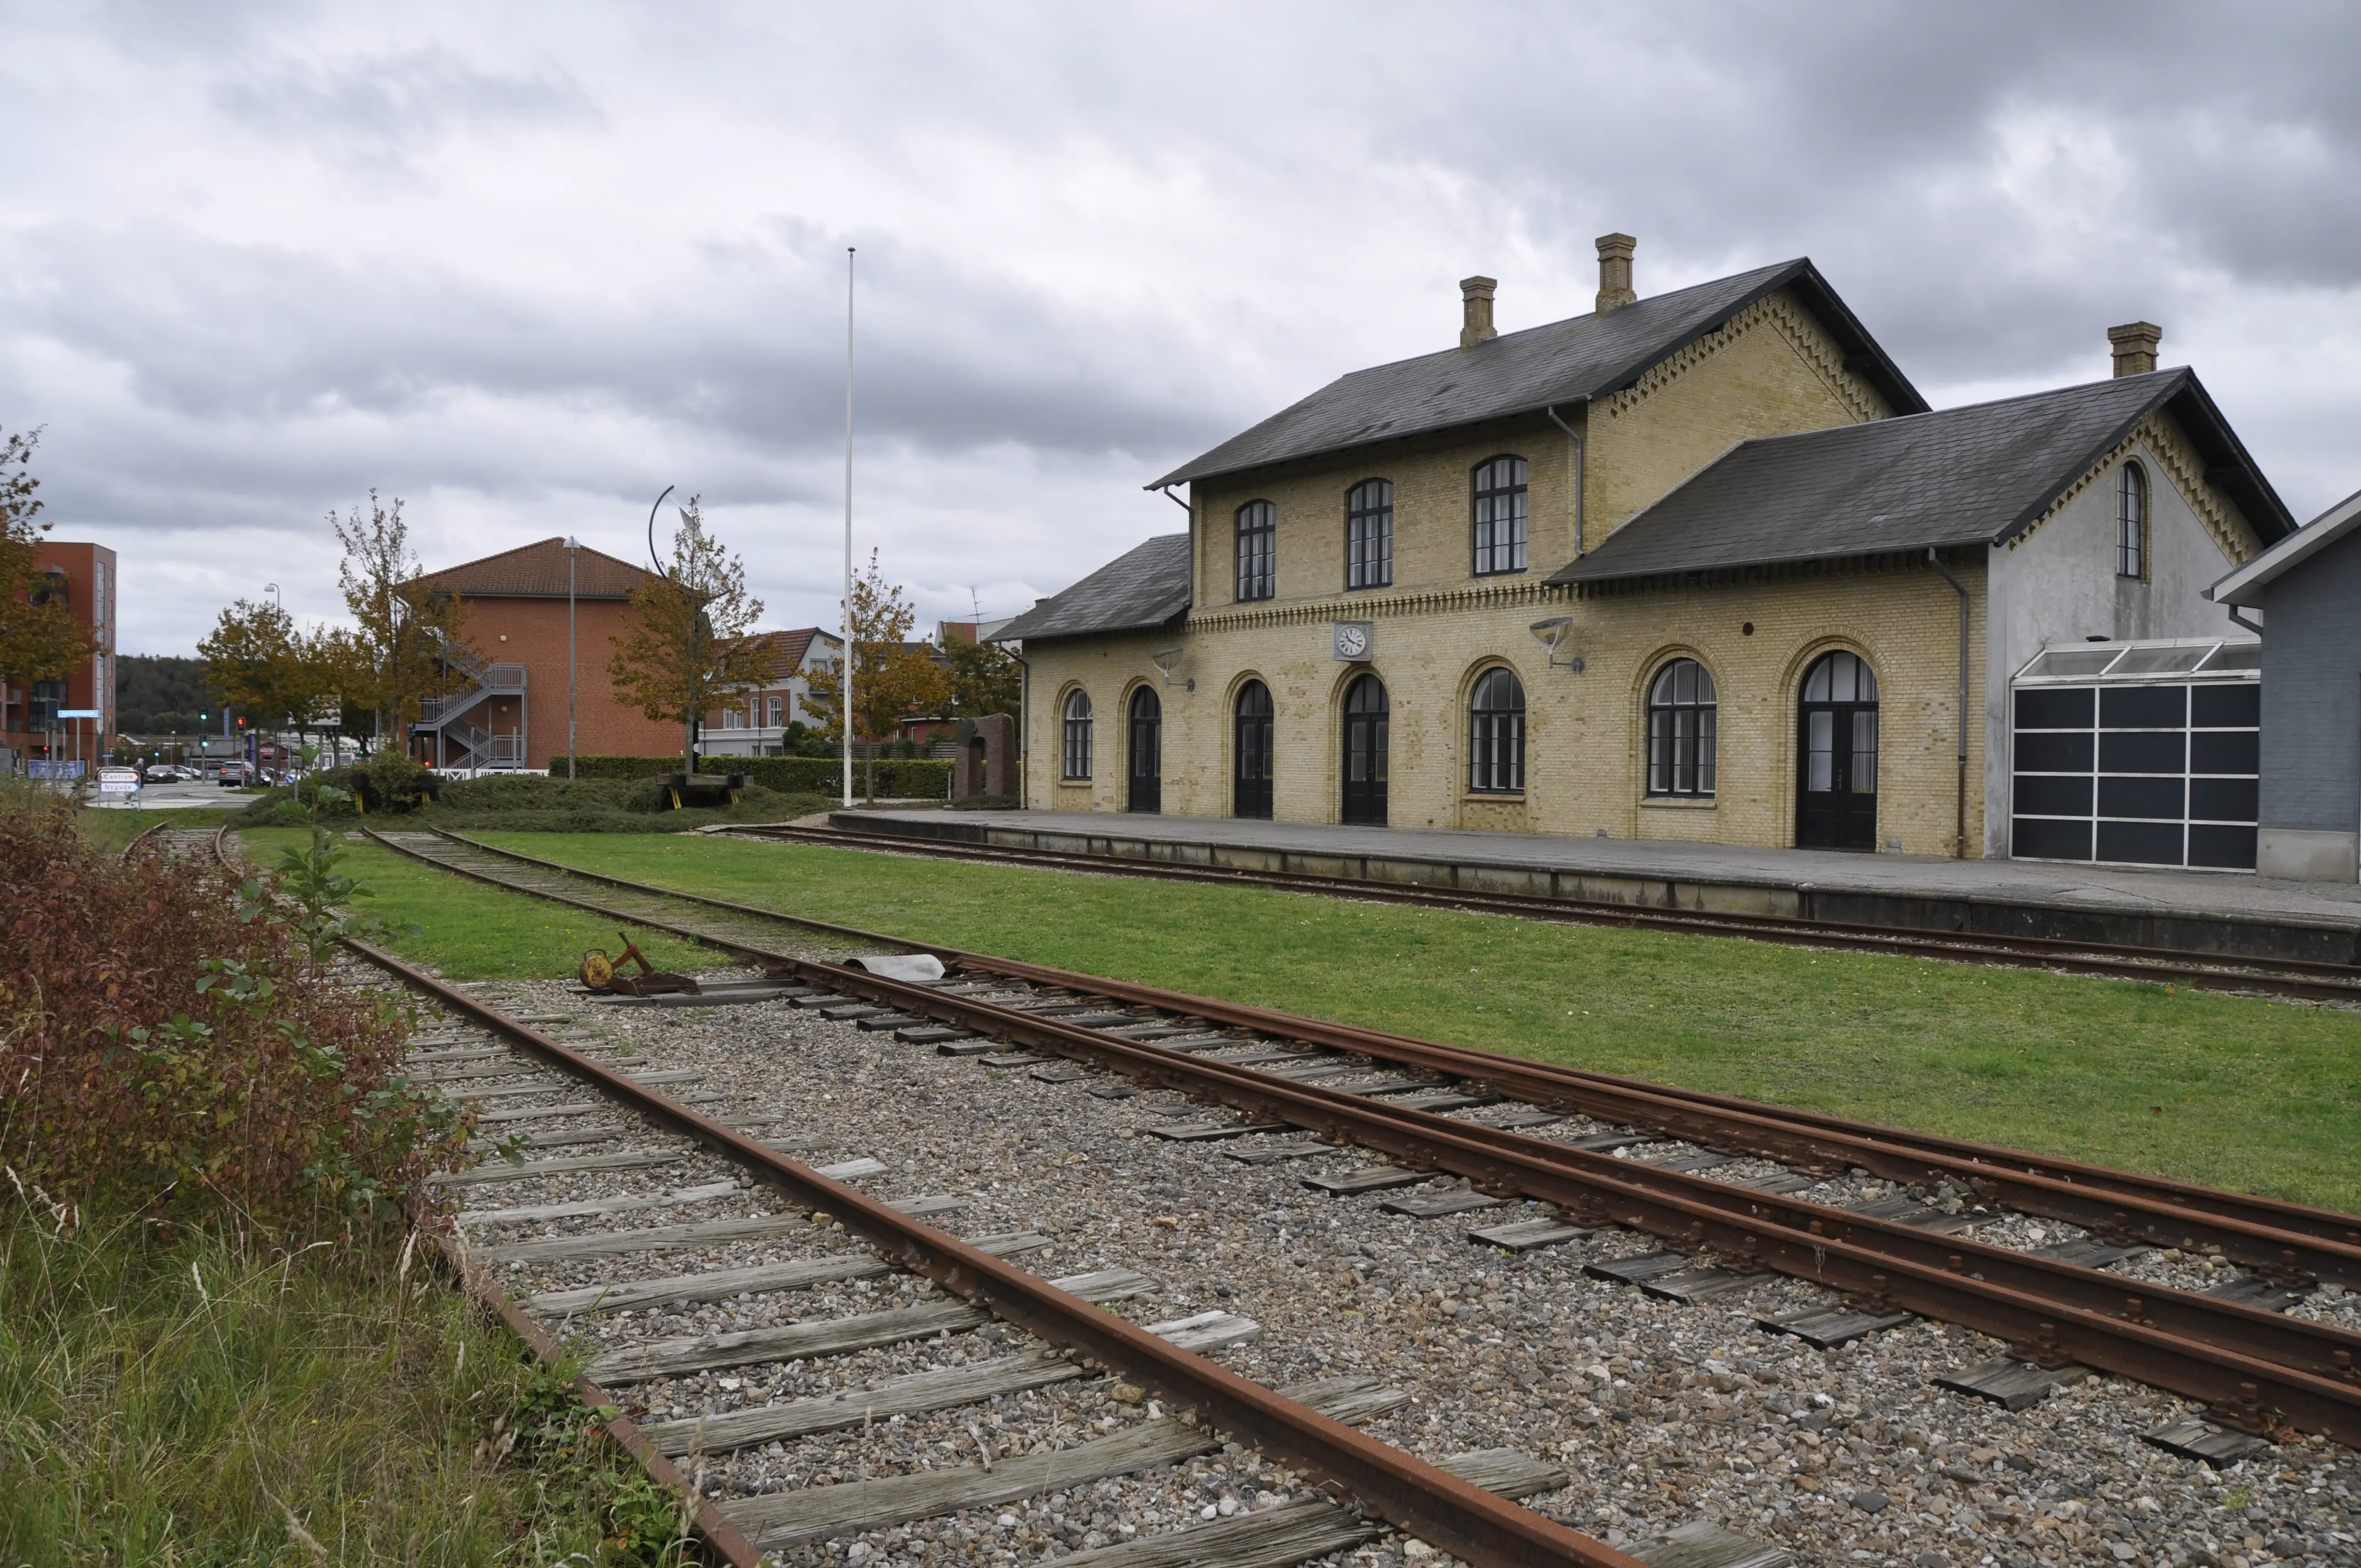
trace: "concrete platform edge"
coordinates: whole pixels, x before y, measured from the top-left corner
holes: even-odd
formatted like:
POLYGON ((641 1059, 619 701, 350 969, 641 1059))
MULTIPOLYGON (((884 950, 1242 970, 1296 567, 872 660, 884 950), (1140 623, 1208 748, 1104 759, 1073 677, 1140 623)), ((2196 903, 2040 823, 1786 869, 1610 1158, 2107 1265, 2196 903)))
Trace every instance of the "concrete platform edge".
POLYGON ((1941 932, 1962 931, 2233 956, 2361 963, 2361 925, 2245 915, 2077 906, 1946 893, 1909 894, 1742 877, 1655 876, 1525 864, 1505 858, 1322 853, 1272 846, 1191 842, 1132 832, 1090 832, 855 811, 829 813, 829 824, 848 830, 1146 861, 1296 874, 1622 905, 1835 921, 1941 932))

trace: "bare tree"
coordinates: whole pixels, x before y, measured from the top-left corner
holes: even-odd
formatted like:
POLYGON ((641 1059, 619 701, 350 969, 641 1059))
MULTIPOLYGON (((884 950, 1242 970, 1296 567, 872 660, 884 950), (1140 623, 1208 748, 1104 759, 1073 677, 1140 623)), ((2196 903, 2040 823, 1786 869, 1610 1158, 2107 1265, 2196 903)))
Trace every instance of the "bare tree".
POLYGON ((765 607, 746 590, 742 564, 702 527, 698 497, 679 509, 681 522, 673 538, 672 560, 664 575, 643 583, 631 596, 624 634, 614 638, 609 669, 617 705, 638 707, 650 720, 679 722, 684 728, 684 772, 694 772, 696 721, 719 699, 738 689, 769 682, 776 661, 771 639, 748 635, 765 607))
POLYGON ((346 702, 376 712, 380 744, 390 731, 397 743, 417 716, 421 700, 464 687, 467 678, 447 655, 452 652, 468 654, 463 634, 467 608, 459 596, 424 584, 420 562, 409 545, 400 497, 387 508, 371 489, 366 512, 357 505, 346 516, 332 510, 328 518, 346 555, 340 568, 340 587, 358 630, 340 641, 339 653, 344 664, 335 683, 346 702))

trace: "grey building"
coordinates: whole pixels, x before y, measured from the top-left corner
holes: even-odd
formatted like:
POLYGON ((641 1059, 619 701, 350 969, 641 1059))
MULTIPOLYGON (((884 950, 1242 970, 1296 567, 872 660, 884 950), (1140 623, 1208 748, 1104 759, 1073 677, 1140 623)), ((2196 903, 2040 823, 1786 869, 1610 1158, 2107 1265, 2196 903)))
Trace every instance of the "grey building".
POLYGON ((2257 871, 2261 875, 2301 880, 2353 882, 2361 872, 2361 493, 2356 493, 2214 584, 2207 596, 2230 609, 2233 619, 2261 630, 2261 758, 2257 871))

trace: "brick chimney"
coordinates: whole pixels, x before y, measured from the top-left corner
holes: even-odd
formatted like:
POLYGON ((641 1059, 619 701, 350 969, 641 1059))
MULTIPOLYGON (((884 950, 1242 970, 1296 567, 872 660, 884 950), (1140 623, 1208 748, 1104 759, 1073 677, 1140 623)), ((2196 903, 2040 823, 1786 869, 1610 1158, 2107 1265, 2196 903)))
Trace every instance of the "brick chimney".
POLYGON ((2108 328, 2107 336, 2113 350, 2113 375, 2116 378, 2149 373, 2157 368, 2162 329, 2147 322, 2135 322, 2108 328))
POLYGON ((1632 287, 1632 258, 1636 244, 1635 237, 1616 232, 1597 238, 1600 281, 1596 302, 1597 313, 1603 315, 1636 301, 1638 297, 1632 287))
POLYGON ((1498 335, 1493 318, 1493 305, 1498 280, 1488 277, 1475 276, 1460 280, 1463 301, 1463 324, 1459 343, 1461 349, 1469 349, 1498 335))

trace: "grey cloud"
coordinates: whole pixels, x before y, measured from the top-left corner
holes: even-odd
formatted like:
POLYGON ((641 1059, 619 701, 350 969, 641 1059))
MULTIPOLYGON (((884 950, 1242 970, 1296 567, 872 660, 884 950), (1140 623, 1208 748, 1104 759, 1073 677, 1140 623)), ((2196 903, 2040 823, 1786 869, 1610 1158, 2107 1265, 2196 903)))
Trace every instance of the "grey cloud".
POLYGON ((370 169, 403 170, 412 152, 450 134, 513 126, 588 126, 603 119, 598 105, 579 83, 553 63, 524 72, 487 71, 470 65, 444 46, 346 57, 334 62, 283 57, 260 64, 214 86, 212 103, 225 118, 259 135, 297 137, 334 157, 370 169))

